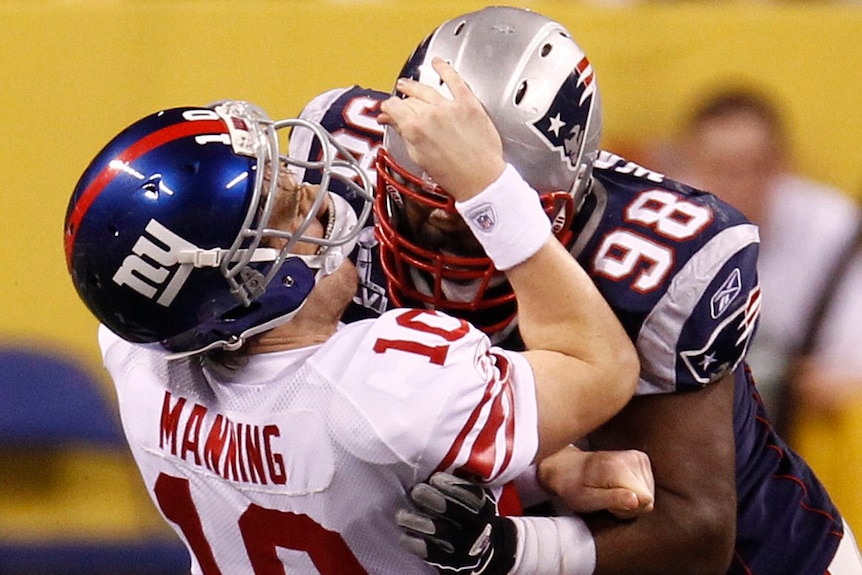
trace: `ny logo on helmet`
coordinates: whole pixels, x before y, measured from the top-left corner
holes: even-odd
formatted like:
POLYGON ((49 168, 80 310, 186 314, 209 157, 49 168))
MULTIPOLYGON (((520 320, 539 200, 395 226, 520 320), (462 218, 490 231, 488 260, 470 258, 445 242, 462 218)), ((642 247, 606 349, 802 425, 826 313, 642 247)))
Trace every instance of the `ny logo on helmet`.
POLYGON ((152 218, 145 228, 145 233, 139 237, 132 249, 133 253, 126 257, 112 279, 116 283, 121 286, 125 285, 149 299, 157 298, 155 302, 166 307, 170 306, 179 291, 187 279, 193 267, 192 265, 180 265, 177 270, 172 270, 179 262, 179 253, 185 251, 196 251, 197 247, 174 233, 152 218))

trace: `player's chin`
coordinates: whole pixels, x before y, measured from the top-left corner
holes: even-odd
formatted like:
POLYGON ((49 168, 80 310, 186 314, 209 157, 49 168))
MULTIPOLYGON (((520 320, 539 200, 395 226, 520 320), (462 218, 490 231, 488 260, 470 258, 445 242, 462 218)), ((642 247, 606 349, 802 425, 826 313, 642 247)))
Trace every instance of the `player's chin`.
POLYGON ((321 279, 319 283, 325 284, 325 291, 331 296, 333 303, 339 304, 343 305, 342 310, 338 313, 339 317, 349 304, 359 287, 359 278, 355 265, 346 257, 337 270, 325 277, 321 279))

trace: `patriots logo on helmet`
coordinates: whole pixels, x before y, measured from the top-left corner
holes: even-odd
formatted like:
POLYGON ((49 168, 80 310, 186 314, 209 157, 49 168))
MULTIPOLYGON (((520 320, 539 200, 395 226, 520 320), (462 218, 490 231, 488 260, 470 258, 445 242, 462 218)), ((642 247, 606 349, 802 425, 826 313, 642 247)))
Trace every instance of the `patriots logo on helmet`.
POLYGON ((586 131, 595 90, 594 78, 591 65, 584 57, 562 84, 544 116, 532 123, 532 127, 546 142, 550 148, 558 151, 563 158, 567 158, 571 168, 576 169, 586 131))

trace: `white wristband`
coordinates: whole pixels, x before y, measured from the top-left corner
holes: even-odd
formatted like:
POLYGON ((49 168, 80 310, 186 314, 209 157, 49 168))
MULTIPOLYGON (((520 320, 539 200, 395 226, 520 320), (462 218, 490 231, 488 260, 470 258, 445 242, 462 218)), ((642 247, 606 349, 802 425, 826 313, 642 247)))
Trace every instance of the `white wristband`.
POLYGON ((517 531, 517 539, 516 562, 508 575, 593 575, 596 564, 596 555, 595 542, 591 533, 582 519, 576 516, 561 516, 557 517, 507 517, 515 524, 517 531))
POLYGON ((497 269, 504 271, 530 258, 545 244, 551 234, 551 223, 541 204, 538 193, 530 187, 513 166, 508 163, 502 175, 479 194, 462 202, 456 202, 455 206, 497 269))

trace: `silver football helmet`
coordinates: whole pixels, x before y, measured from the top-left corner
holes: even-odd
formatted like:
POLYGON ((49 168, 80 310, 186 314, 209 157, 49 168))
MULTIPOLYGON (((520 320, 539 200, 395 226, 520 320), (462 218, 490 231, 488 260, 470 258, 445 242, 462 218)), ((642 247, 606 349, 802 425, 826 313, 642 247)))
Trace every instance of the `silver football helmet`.
MULTIPOLYGON (((491 7, 454 18, 441 25, 412 52, 399 77, 409 77, 446 93, 447 89, 431 65, 434 56, 448 61, 479 98, 502 138, 504 156, 540 195, 558 238, 566 246, 572 240, 571 223, 589 188, 592 165, 597 156, 601 134, 601 105, 598 87, 589 61, 563 25, 525 8, 491 7)), ((476 257, 465 253, 443 254, 423 244, 421 236, 409 228, 403 212, 405 201, 417 202, 431 208, 453 210, 450 199, 410 158, 404 142, 395 130, 387 126, 378 162, 378 192, 375 207, 382 262, 393 301, 399 305, 427 305, 467 317, 491 334, 510 324, 515 312, 513 293, 487 257, 476 257), (459 297, 453 297, 454 287, 470 283, 472 290, 459 289, 459 297)))
MULTIPOLYGON (((452 19, 441 25, 417 47, 404 66, 401 75, 446 90, 430 63, 435 55, 449 62, 461 75, 482 103, 501 135, 505 157, 539 193, 565 191, 571 192, 578 207, 588 184, 593 162, 598 154, 602 126, 600 94, 590 63, 567 29, 559 23, 529 10, 510 7, 490 7, 452 19)), ((395 130, 387 129, 384 138, 384 146, 393 161, 418 177, 423 171, 410 160, 403 143, 395 130)))

